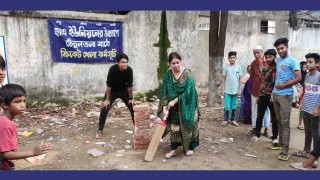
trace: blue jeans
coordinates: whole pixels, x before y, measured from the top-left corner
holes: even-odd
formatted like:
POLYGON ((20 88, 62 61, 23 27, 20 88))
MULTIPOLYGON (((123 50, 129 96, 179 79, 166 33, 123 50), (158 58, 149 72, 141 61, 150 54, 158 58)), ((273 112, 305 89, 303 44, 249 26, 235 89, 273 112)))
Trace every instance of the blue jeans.
POLYGON ((243 94, 241 94, 240 109, 239 108, 238 118, 239 122, 241 119, 244 119, 244 113, 243 115, 244 107, 244 103, 245 99, 243 94))

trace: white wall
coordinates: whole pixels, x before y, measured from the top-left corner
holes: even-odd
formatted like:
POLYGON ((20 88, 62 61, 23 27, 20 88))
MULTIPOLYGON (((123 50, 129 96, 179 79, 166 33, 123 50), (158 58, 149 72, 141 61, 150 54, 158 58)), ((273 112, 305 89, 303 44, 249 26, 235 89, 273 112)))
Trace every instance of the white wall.
MULTIPOLYGON (((31 98, 36 99, 46 99, 54 97, 68 97, 72 96, 81 97, 87 95, 103 95, 105 84, 110 63, 83 64, 69 63, 53 63, 52 60, 48 36, 47 17, 96 20, 101 21, 123 21, 123 43, 124 51, 129 57, 129 64, 134 70, 134 92, 145 92, 158 86, 157 69, 159 62, 159 49, 153 45, 159 41, 161 11, 132 11, 126 16, 79 12, 53 11, 43 11, 20 15, 0 11, 0 34, 5 37, 10 80, 11 83, 18 83, 26 88, 31 98)), ((302 28, 297 31, 292 31, 288 26, 288 11, 231 11, 229 16, 225 52, 225 60, 229 51, 234 50, 238 52, 238 62, 245 72, 246 67, 253 59, 252 48, 257 44, 262 45, 264 49, 273 48, 274 41, 280 37, 288 37, 290 41, 290 49, 293 55, 301 59, 307 51, 319 51, 319 29, 302 28), (261 34, 260 29, 261 20, 276 20, 276 34, 261 34)), ((167 11, 167 25, 171 46, 168 50, 168 54, 174 50, 181 54, 184 66, 191 69, 200 95, 206 95, 208 91, 209 53, 208 47, 209 30, 199 30, 200 17, 209 20, 209 11, 167 11)))

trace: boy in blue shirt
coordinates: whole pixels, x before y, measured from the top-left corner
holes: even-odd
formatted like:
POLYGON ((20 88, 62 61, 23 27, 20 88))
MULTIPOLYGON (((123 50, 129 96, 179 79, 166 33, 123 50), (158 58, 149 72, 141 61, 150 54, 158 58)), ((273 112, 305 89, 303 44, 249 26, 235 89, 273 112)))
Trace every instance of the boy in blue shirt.
POLYGON ((231 115, 230 119, 232 125, 236 126, 240 125, 235 121, 235 113, 237 105, 237 96, 240 95, 240 79, 242 75, 242 71, 240 66, 235 64, 235 62, 237 58, 237 52, 231 50, 228 54, 228 59, 230 63, 230 64, 226 66, 223 70, 222 89, 222 94, 224 97, 224 120, 222 123, 223 127, 224 126, 229 123, 229 114, 231 110, 231 115))
POLYGON ((276 79, 275 86, 273 90, 273 102, 274 108, 278 122, 279 138, 279 146, 282 146, 282 152, 278 155, 278 159, 281 160, 287 161, 289 158, 288 150, 289 152, 290 130, 290 122, 291 108, 293 96, 293 90, 292 86, 300 82, 301 78, 300 66, 298 61, 293 57, 288 54, 288 38, 280 38, 275 41, 274 46, 275 46, 280 57, 276 57, 276 79))

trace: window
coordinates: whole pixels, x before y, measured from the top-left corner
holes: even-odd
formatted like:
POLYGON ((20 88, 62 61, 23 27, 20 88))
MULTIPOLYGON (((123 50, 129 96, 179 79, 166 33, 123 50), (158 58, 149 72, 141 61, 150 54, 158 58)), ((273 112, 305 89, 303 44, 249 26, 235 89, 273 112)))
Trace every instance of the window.
POLYGON ((305 25, 308 29, 309 28, 319 29, 320 27, 320 23, 319 22, 315 22, 307 21, 306 20, 305 25))
POLYGON ((261 22, 261 33, 274 34, 275 34, 275 21, 263 20, 261 22))

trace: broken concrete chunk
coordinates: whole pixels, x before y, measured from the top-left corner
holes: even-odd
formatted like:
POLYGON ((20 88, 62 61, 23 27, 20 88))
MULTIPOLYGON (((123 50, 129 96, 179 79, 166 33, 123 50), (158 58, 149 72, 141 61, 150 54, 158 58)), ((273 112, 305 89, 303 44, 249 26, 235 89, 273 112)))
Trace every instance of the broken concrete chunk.
POLYGON ((105 142, 96 142, 96 145, 105 145, 107 143, 105 142))
POLYGON ((124 132, 131 134, 134 132, 131 130, 127 130, 124 132))
POLYGON ((86 152, 94 157, 98 157, 104 154, 105 154, 105 153, 94 148, 95 149, 91 149, 86 152))
POLYGON ((125 145, 125 149, 127 150, 132 148, 132 145, 125 145))

